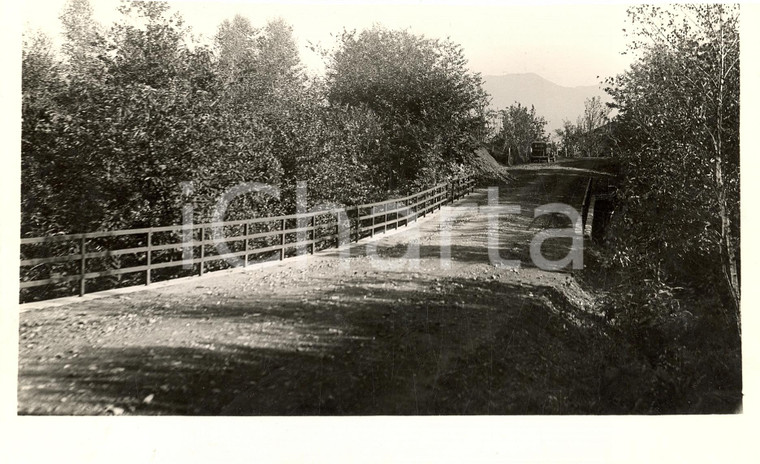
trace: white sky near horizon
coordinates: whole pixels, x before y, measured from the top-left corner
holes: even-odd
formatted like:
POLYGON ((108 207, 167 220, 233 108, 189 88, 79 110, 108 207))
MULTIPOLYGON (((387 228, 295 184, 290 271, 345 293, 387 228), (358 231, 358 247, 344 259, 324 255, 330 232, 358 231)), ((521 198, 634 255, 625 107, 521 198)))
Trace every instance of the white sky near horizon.
MULTIPOLYGON (((555 83, 568 87, 599 84, 600 80, 624 71, 631 62, 630 55, 620 55, 626 49, 626 39, 622 30, 626 25, 626 4, 597 3, 593 4, 552 3, 530 4, 502 1, 465 4, 461 2, 399 1, 266 2, 250 0, 172 0, 172 8, 180 13, 195 34, 210 42, 220 23, 238 13, 250 19, 254 26, 261 27, 270 19, 281 17, 291 25, 300 48, 301 58, 306 67, 314 73, 323 72, 322 58, 307 48, 308 42, 318 43, 329 48, 335 43, 335 38, 344 28, 362 30, 376 23, 392 29, 403 29, 432 38, 449 38, 463 46, 471 70, 488 76, 515 73, 535 73, 555 83)), ((59 17, 66 0, 26 0, 23 12, 24 29, 40 29, 60 43, 61 27, 59 17)), ((119 17, 117 0, 90 0, 94 10, 95 19, 103 25, 110 24, 119 17)))

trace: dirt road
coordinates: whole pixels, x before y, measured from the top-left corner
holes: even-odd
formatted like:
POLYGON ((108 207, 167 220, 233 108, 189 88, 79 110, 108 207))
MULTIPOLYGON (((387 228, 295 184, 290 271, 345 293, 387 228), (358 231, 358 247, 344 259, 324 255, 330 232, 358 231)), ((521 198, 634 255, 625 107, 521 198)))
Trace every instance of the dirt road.
MULTIPOLYGON (((596 337, 583 321, 593 320, 594 299, 579 287, 569 271, 547 272, 530 263, 528 246, 533 236, 543 227, 568 227, 532 218, 535 206, 562 201, 580 210, 586 179, 599 173, 580 163, 560 166, 528 167, 511 171, 517 180, 499 188, 500 204, 521 205, 521 214, 500 216, 500 255, 505 259, 521 259, 520 270, 493 267, 488 258, 486 189, 480 189, 443 212, 378 241, 350 246, 350 259, 342 259, 338 251, 323 252, 302 262, 291 261, 270 267, 209 276, 164 287, 21 313, 18 404, 19 414, 361 415, 382 414, 552 414, 594 412, 603 382, 602 363, 594 364, 596 337), (451 266, 441 266, 441 245, 447 233, 451 238, 451 266), (411 243, 419 247, 419 259, 403 259, 411 243)), ((554 239, 545 243, 545 256, 558 258, 567 252, 567 239, 554 239)))

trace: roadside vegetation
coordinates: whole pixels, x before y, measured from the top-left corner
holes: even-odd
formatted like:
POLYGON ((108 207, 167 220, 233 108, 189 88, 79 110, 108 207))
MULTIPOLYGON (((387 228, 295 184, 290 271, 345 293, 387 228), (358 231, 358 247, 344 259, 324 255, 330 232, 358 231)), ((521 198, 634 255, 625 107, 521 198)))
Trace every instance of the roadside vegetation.
MULTIPOLYGON (((266 193, 240 194, 227 205, 222 221, 293 214, 297 210, 338 204, 347 207, 405 195, 468 174, 491 178, 503 175, 475 153, 485 135, 487 98, 479 75, 469 72, 462 48, 448 40, 438 40, 376 26, 366 31, 344 31, 332 49, 322 49, 327 74, 313 77, 303 68, 290 25, 276 18, 259 27, 239 15, 221 22, 213 39, 201 42, 167 2, 122 1, 118 7, 121 19, 109 26, 96 23, 88 0, 68 0, 60 17, 64 33, 62 47, 54 47, 50 38, 35 32, 25 34, 22 56, 21 238, 175 225, 192 220, 195 224, 211 222, 222 196, 236 186, 256 184, 274 187, 266 193), (306 182, 307 199, 296 206, 298 182, 306 182)), ((45 279, 75 272, 72 262, 22 266, 21 280, 45 279)), ((22 246, 22 256, 29 259, 67 254, 78 244, 63 243, 22 246)), ((76 291, 71 283, 63 282, 21 293, 21 301, 69 295, 76 291)), ((132 274, 106 278, 91 285, 104 289, 138 284, 139 276, 132 274)), ((117 238, 88 242, 91 253, 138 245, 117 238)), ((87 263, 107 270, 120 268, 131 257, 114 255, 87 263)), ((178 250, 161 250, 154 259, 177 259, 178 250)), ((159 279, 189 275, 191 271, 169 269, 159 279)), ((211 265, 215 269, 228 266, 222 262, 211 265)))
POLYGON ((490 113, 491 135, 488 141, 488 145, 495 158, 510 166, 529 162, 531 153, 530 152, 531 142, 547 140, 545 129, 547 123, 545 118, 537 114, 533 105, 529 108, 519 103, 515 103, 504 109, 490 113))
POLYGON ((610 117, 611 110, 607 105, 603 104, 600 97, 592 97, 584 102, 584 113, 578 116, 575 124, 567 120, 563 121, 563 128, 555 130, 556 142, 555 148, 560 156, 568 158, 587 157, 614 156, 617 148, 614 138, 610 117))
POLYGON ((669 398, 667 411, 696 412, 715 409, 726 412, 741 405, 741 364, 739 202, 739 61, 738 8, 725 5, 681 5, 669 8, 641 6, 629 10, 632 40, 631 51, 639 58, 627 72, 607 81, 618 112, 616 132, 621 173, 616 207, 604 246, 593 249, 595 260, 584 275, 603 293, 608 326, 620 343, 621 351, 647 361, 637 377, 650 382, 652 389, 669 398))
POLYGON ((335 202, 347 205, 379 200, 467 172, 485 124, 483 113, 487 100, 479 76, 468 71, 462 49, 457 44, 378 27, 362 32, 344 32, 334 50, 324 50, 327 77, 311 77, 303 70, 290 26, 277 18, 258 28, 241 15, 222 22, 212 43, 197 43, 182 20, 166 2, 121 2, 122 21, 106 27, 95 22, 88 0, 70 0, 61 15, 66 38, 61 50, 54 48, 50 39, 36 32, 25 35, 23 52, 22 207, 22 237, 176 224, 181 222, 182 204, 193 203, 198 222, 209 219, 211 207, 225 190, 241 182, 263 182, 282 189, 280 200, 254 195, 241 196, 228 210, 228 219, 293 211, 295 182, 308 179, 309 204, 335 202), (182 189, 183 182, 191 182, 193 187, 182 189))

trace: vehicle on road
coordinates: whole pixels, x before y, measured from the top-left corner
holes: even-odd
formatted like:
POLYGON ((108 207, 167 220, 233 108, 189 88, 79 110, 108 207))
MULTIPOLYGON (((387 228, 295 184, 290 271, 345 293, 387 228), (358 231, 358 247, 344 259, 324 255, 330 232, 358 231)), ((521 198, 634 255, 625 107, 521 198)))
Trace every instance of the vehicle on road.
POLYGON ((536 141, 531 144, 530 153, 530 162, 533 163, 550 162, 554 160, 548 148, 548 144, 543 141, 536 141))

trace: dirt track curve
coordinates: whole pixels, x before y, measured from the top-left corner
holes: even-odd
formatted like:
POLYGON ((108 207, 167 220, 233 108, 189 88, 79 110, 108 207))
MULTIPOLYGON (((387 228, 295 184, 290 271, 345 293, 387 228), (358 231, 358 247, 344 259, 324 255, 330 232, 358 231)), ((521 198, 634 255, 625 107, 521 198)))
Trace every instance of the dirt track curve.
MULTIPOLYGON (((358 415, 559 413, 594 410, 593 391, 600 388, 599 372, 581 372, 570 387, 566 369, 581 357, 591 356, 582 318, 592 317, 593 299, 577 285, 570 271, 547 272, 530 263, 528 246, 535 233, 545 227, 568 227, 532 218, 535 206, 562 201, 580 210, 584 189, 593 163, 515 168, 516 181, 499 187, 500 204, 521 205, 522 214, 500 216, 500 255, 505 259, 521 259, 520 270, 493 267, 488 260, 486 190, 482 188, 442 212, 374 242, 352 245, 347 261, 336 251, 323 252, 303 261, 289 261, 274 266, 208 276, 157 288, 52 307, 21 310, 20 323, 18 410, 20 414, 358 415), (441 266, 441 243, 447 232, 451 237, 451 266, 441 266), (402 259, 411 243, 419 246, 419 260, 402 259), (455 216, 445 225, 441 218, 455 216)), ((545 256, 558 258, 566 253, 566 238, 546 241, 545 256)))

